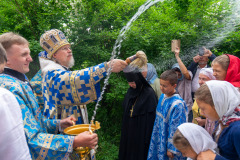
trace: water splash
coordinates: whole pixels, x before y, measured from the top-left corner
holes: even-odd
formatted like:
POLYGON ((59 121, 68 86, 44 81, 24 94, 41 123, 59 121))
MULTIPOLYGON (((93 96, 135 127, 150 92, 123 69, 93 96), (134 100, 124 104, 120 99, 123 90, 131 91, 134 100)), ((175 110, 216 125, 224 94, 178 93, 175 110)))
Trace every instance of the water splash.
MULTIPOLYGON (((113 48, 112 55, 110 59, 111 60, 112 60, 118 56, 120 54, 121 44, 125 37, 125 33, 130 29, 132 23, 137 20, 138 17, 149 8, 153 5, 161 1, 165 1, 163 0, 148 0, 146 3, 139 7, 138 11, 137 12, 123 28, 122 28, 113 48)), ((94 121, 95 119, 96 114, 97 110, 100 105, 101 104, 99 104, 102 99, 102 97, 105 91, 107 84, 108 86, 108 81, 111 73, 111 69, 109 68, 107 72, 107 76, 104 81, 104 85, 101 92, 100 97, 99 97, 94 109, 92 119, 91 121, 94 121)), ((91 123, 89 126, 89 130, 91 131, 91 123)))
POLYGON ((211 48, 218 44, 226 37, 235 30, 236 26, 240 24, 240 5, 239 0, 230 0, 229 2, 232 12, 232 14, 224 19, 221 23, 226 25, 219 30, 215 32, 219 33, 218 34, 218 36, 213 39, 205 45, 207 48, 211 48))
MULTIPOLYGON (((217 45, 234 31, 239 24, 240 26, 240 5, 239 0, 229 0, 229 6, 231 9, 231 13, 230 15, 225 17, 222 21, 219 22, 220 25, 221 23, 223 27, 220 28, 213 31, 212 34, 208 35, 208 37, 202 37, 201 39, 195 41, 199 41, 198 46, 204 46, 208 49, 210 49, 216 46, 217 45), (209 37, 212 37, 211 40, 209 37)), ((174 56, 174 53, 172 53, 174 58, 169 59, 165 60, 164 61, 159 58, 153 59, 153 63, 157 71, 163 71, 171 68, 172 65, 177 62, 174 56)), ((181 60, 185 63, 188 63, 192 61, 194 56, 196 56, 198 52, 198 48, 197 46, 193 46, 188 48, 180 52, 181 60), (181 53, 186 53, 184 55, 181 53)))
POLYGON ((139 7, 138 11, 137 12, 131 19, 127 24, 127 25, 122 28, 118 37, 113 48, 112 56, 111 59, 113 59, 118 55, 120 54, 121 44, 124 38, 125 38, 124 36, 126 32, 130 29, 132 23, 137 20, 138 17, 149 8, 153 5, 161 1, 161 2, 165 0, 148 0, 146 3, 139 7))
MULTIPOLYGON (((200 40, 200 46, 204 46, 207 48, 211 48, 218 44, 226 37, 232 32, 234 31, 236 26, 240 24, 240 5, 237 0, 229 0, 229 3, 232 8, 232 14, 224 19, 219 23, 226 24, 225 26, 215 31, 215 32, 219 32, 217 36, 211 34, 212 40, 200 40)), ((148 0, 146 3, 139 7, 138 11, 137 12, 131 19, 127 24, 127 25, 122 28, 113 48, 112 55, 110 59, 111 61, 115 58, 120 54, 121 44, 123 41, 125 37, 125 33, 130 29, 132 23, 144 12, 150 7, 155 4, 159 2, 165 1, 163 0, 148 0)), ((155 66, 158 71, 162 71, 171 68, 172 64, 176 63, 175 57, 167 60, 163 61, 160 59, 155 59, 154 62, 155 66)), ((100 106, 100 102, 105 91, 111 73, 111 69, 110 68, 107 72, 107 76, 104 81, 104 85, 102 89, 101 93, 94 110, 93 112, 92 121, 94 121, 98 107, 100 106)), ((196 47, 190 47, 186 49, 185 48, 184 52, 189 54, 182 55, 181 58, 183 62, 188 62, 192 61, 192 59, 196 54, 198 50, 196 47)), ((90 123, 89 130, 91 130, 91 125, 90 123)))

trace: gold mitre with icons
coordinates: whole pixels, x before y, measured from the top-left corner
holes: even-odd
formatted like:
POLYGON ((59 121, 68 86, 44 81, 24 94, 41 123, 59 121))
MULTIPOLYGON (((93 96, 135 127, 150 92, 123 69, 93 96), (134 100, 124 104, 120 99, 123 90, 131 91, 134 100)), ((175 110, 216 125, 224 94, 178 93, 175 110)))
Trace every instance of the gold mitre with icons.
POLYGON ((60 48, 65 45, 71 44, 67 41, 67 40, 65 36, 62 31, 61 31, 57 29, 52 29, 50 30, 45 32, 40 38, 40 44, 43 49, 48 53, 48 58, 52 58, 52 55, 60 48))

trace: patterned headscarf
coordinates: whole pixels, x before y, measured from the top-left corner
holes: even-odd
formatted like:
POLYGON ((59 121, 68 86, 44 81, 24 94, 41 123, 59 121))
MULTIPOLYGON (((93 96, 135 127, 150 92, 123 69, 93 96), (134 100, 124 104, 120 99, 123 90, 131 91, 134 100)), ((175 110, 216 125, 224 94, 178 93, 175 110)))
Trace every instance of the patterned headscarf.
POLYGON ((240 120, 240 94, 238 90, 230 83, 226 81, 210 80, 212 81, 207 81, 206 83, 211 93, 216 111, 219 116, 221 121, 222 121, 223 125, 228 125, 232 122, 240 120))

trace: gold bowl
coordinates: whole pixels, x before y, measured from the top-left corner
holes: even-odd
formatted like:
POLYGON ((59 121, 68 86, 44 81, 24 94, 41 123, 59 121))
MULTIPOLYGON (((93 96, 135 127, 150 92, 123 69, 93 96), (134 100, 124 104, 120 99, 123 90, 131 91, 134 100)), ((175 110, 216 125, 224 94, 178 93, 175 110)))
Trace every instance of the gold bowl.
MULTIPOLYGON (((89 129, 90 124, 86 124, 74 125, 65 129, 64 128, 64 133, 66 134, 75 136, 81 133, 86 131, 90 131, 92 133, 96 130, 100 129, 100 123, 97 121, 95 121, 95 125, 92 121, 91 123, 91 127, 90 128, 92 129, 89 129)), ((78 153, 81 158, 81 160, 89 160, 90 149, 87 147, 78 147, 73 149, 76 151, 74 152, 78 153)))
POLYGON ((75 151, 75 152, 79 154, 81 158, 85 157, 85 155, 87 155, 90 153, 90 149, 87 147, 78 147, 74 149, 75 151))
MULTIPOLYGON (((89 128, 90 124, 82 124, 78 125, 74 125, 70 127, 66 127, 68 128, 64 129, 64 133, 70 135, 77 135, 83 132, 88 131, 89 131, 89 128)), ((94 132, 96 130, 100 129, 100 124, 97 120, 94 125, 92 122, 90 129, 91 127, 91 131, 94 132)))

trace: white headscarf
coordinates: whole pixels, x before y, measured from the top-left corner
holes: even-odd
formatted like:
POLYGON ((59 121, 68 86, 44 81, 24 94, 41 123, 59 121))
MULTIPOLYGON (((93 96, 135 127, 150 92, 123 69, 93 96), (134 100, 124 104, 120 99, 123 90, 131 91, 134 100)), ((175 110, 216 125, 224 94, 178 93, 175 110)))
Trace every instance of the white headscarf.
POLYGON ((217 146, 217 145, 213 140, 209 133, 202 127, 196 124, 192 123, 184 123, 179 126, 178 127, 179 130, 188 141, 193 149, 196 153, 197 154, 199 154, 201 152, 206 151, 209 149, 214 150, 217 146))
POLYGON ((206 76, 212 80, 215 80, 216 79, 214 75, 213 77, 213 69, 211 68, 203 68, 201 69, 199 74, 202 74, 206 76))
POLYGON ((212 81, 207 81, 206 83, 210 91, 212 96, 215 109, 221 120, 222 120, 223 117, 228 117, 232 115, 233 115, 235 108, 239 106, 240 104, 240 94, 236 88, 230 83, 226 81, 210 80, 212 81))

